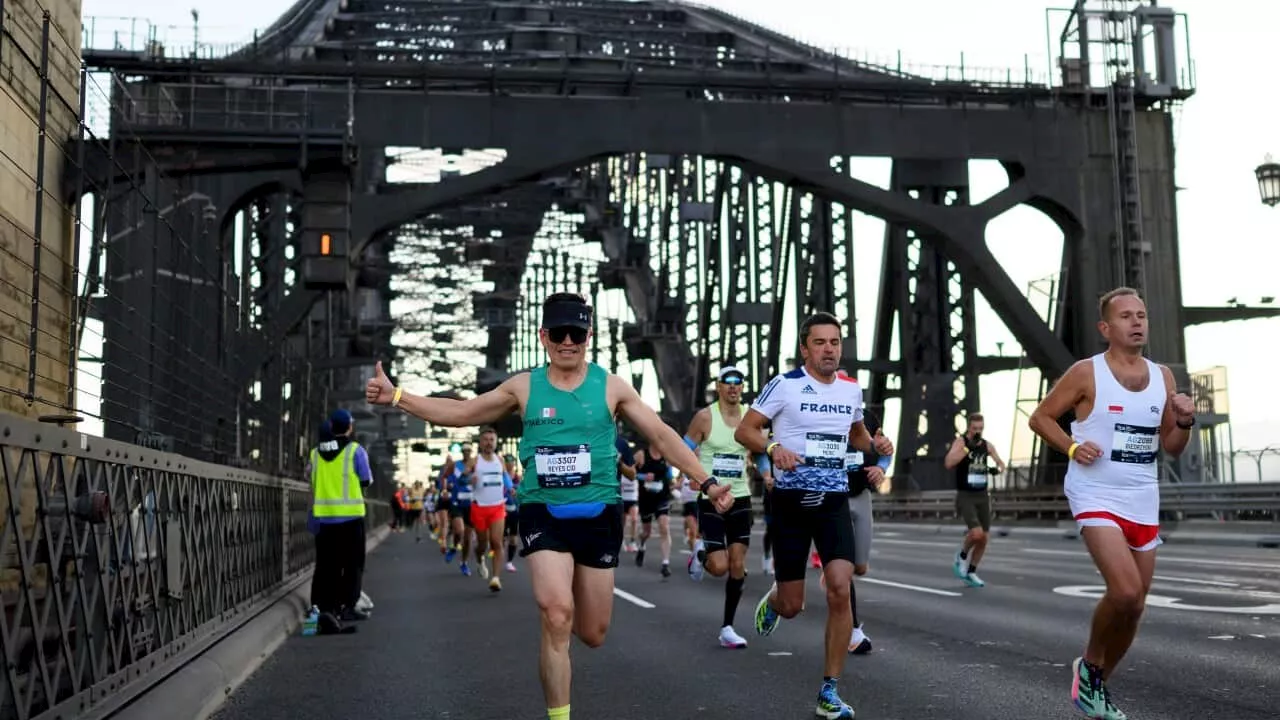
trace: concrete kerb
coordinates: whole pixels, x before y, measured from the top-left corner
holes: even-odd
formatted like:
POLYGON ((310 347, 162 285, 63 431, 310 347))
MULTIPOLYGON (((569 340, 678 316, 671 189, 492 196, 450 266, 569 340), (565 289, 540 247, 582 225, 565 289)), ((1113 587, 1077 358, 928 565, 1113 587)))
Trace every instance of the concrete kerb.
MULTIPOLYGON (((1216 532, 1197 529, 1184 529, 1175 525, 1161 530, 1161 537, 1168 544, 1189 544, 1198 545, 1271 548, 1280 548, 1280 534, 1248 532, 1216 532)), ((991 532, 998 537, 1024 536, 1057 537, 1067 540, 1079 540, 1079 530, 1073 522, 1067 521, 1054 526, 1033 526, 993 524, 991 532)), ((876 521, 876 529, 962 536, 966 529, 962 524, 914 523, 888 522, 876 521)))
MULTIPOLYGON (((241 684, 289 637, 298 631, 309 604, 310 576, 309 572, 295 589, 278 600, 233 632, 113 715, 113 720, 152 720, 156 718, 177 717, 204 720, 212 715, 232 692, 241 684)), ((386 526, 371 532, 365 550, 370 553, 390 534, 386 526)))

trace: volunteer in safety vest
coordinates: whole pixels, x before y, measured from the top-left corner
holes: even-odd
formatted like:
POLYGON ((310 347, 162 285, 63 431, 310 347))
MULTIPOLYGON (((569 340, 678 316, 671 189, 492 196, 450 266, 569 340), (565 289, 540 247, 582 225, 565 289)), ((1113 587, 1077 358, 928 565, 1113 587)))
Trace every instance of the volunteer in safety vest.
POLYGON ((312 450, 309 465, 313 496, 312 514, 318 529, 316 536, 316 561, 312 584, 312 603, 322 612, 332 613, 344 620, 364 619, 369 615, 355 607, 360 596, 365 558, 365 508, 363 489, 371 485, 372 478, 367 451, 353 440, 353 420, 348 410, 334 410, 329 419, 330 435, 322 435, 320 444, 312 450))

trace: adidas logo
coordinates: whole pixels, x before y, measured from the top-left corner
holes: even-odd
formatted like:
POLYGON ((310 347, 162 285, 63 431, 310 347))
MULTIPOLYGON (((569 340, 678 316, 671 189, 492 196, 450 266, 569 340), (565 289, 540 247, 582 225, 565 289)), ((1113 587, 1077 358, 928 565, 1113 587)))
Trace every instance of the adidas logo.
POLYGON ((810 385, 805 385, 800 394, 817 394, 816 390, 810 385))

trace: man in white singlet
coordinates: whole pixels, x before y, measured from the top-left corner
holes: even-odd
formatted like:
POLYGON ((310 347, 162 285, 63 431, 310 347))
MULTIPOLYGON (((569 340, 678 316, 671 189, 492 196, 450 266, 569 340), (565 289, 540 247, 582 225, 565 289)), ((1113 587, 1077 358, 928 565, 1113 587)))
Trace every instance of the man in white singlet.
POLYGON ((1155 569, 1155 550, 1160 544, 1157 464, 1160 450, 1175 456, 1184 450, 1195 422, 1193 400, 1177 391, 1171 370, 1142 357, 1148 330, 1146 306, 1135 290, 1121 287, 1107 293, 1099 300, 1099 331, 1110 345, 1105 352, 1074 364, 1038 406, 1029 422, 1031 429, 1070 460, 1065 480, 1065 493, 1086 545, 1107 587, 1097 605, 1085 654, 1073 662, 1072 700, 1090 719, 1125 720, 1126 715, 1113 704, 1106 683, 1134 640, 1155 569), (1057 420, 1073 410, 1075 419, 1068 437, 1057 420))
POLYGON ((501 457, 496 454, 497 436, 494 428, 486 427, 481 430, 479 441, 480 454, 474 461, 473 495, 470 507, 470 520, 476 534, 476 554, 480 575, 487 578, 490 573, 486 561, 487 549, 492 551, 493 576, 489 583, 489 590, 499 592, 502 588, 499 576, 503 562, 503 541, 505 530, 506 498, 512 484, 501 457))
POLYGON ((623 550, 627 552, 637 552, 639 545, 637 538, 639 523, 639 482, 636 477, 636 469, 634 465, 628 465, 624 464, 620 455, 619 462, 619 471, 620 493, 623 507, 624 535, 626 539, 623 550))

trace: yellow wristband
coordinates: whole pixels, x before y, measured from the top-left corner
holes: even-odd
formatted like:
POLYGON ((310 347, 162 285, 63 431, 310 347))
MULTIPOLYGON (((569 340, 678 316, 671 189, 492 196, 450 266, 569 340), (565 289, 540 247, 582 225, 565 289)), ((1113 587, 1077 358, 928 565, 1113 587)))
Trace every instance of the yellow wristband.
POLYGON ((403 391, 401 387, 397 387, 394 392, 391 404, 392 407, 397 407, 401 399, 403 391))
POLYGON ((774 448, 779 446, 781 444, 778 442, 773 442, 766 447, 766 457, 769 457, 771 460, 771 453, 774 448))
POLYGON ((1079 447, 1079 443, 1075 443, 1073 442, 1066 453, 1069 459, 1074 459, 1074 455, 1076 451, 1079 447))

